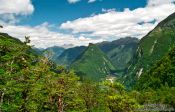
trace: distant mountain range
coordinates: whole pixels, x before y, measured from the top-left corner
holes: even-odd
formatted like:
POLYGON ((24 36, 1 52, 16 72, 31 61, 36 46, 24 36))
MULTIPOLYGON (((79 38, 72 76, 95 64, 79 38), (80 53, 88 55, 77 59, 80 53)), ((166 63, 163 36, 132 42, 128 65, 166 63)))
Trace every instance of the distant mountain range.
POLYGON ((81 47, 76 47, 67 49, 59 56, 57 57, 55 61, 56 63, 61 65, 68 66, 81 54, 85 51, 86 47, 84 46, 79 46, 81 47))
POLYGON ((52 46, 54 47, 50 47, 44 50, 45 54, 47 51, 51 53, 51 59, 54 61, 56 61, 58 56, 59 56, 64 52, 65 48, 56 46, 52 46))
MULTIPOLYGON (((96 46, 99 49, 93 49, 98 51, 94 51, 96 52, 104 52, 99 55, 98 53, 98 56, 99 58, 106 57, 113 67, 116 70, 121 71, 117 73, 119 74, 123 73, 124 69, 126 69, 126 68, 128 64, 131 60, 132 59, 137 47, 139 41, 137 38, 125 37, 127 38, 122 38, 111 42, 107 42, 97 43, 96 46)), ((55 46, 42 50, 42 51, 45 56, 47 56, 50 51, 50 55, 51 60, 60 65, 67 66, 65 67, 70 67, 70 65, 74 65, 74 63, 78 61, 79 57, 86 53, 88 51, 89 45, 88 47, 84 46, 80 46, 67 49, 62 48, 62 47, 55 46)), ((95 63, 92 61, 90 61, 90 65, 92 65, 95 63)), ((84 65, 88 68, 89 66, 88 64, 86 65, 87 64, 84 65)), ((104 59, 103 61, 102 59, 101 61, 105 63, 104 59)), ((97 75, 97 73, 93 74, 91 75, 97 75)), ((92 72, 89 69, 90 73, 92 72)), ((95 57, 96 56, 92 57, 95 58, 95 57)), ((107 69, 105 68, 104 68, 102 69, 107 69)), ((88 60, 87 58, 86 60, 88 60)), ((95 47, 95 44, 94 45, 95 47)), ((75 67, 74 68, 75 70, 75 67)))
MULTIPOLYGON (((106 54, 113 64, 115 66, 119 69, 123 69, 126 68, 127 63, 130 61, 137 47, 139 40, 136 38, 126 37, 128 38, 122 38, 111 42, 107 42, 97 43, 96 45, 106 54)), ((58 64, 69 66, 72 62, 73 61, 88 47, 82 46, 79 47, 76 47, 67 49, 59 56, 58 57, 55 62, 58 64)))

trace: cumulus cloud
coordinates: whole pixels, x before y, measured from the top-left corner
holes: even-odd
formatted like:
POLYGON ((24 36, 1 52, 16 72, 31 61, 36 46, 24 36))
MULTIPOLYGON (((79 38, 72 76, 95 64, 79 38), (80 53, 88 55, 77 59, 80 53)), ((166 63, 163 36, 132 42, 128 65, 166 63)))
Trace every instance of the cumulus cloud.
POLYGON ((34 10, 34 8, 30 0, 14 0, 16 1, 12 0, 0 0, 0 14, 5 14, 9 13, 19 15, 17 14, 26 15, 31 14, 34 10))
POLYGON ((68 21, 60 26, 61 29, 67 30, 71 30, 74 34, 78 33, 91 32, 88 36, 95 36, 106 40, 117 39, 123 37, 129 36, 141 38, 145 35, 151 30, 161 21, 167 17, 169 15, 174 12, 175 12, 175 9, 174 0, 148 0, 148 1, 147 5, 143 8, 139 8, 132 10, 126 8, 123 12, 119 12, 113 9, 109 10, 103 9, 102 10, 104 13, 84 18, 80 18, 76 20, 72 21, 68 21))
POLYGON ((24 16, 32 14, 34 10, 34 6, 32 4, 31 0, 0 0, 0 19, 6 22, 13 23, 18 22, 18 18, 17 20, 16 16, 22 16, 20 15, 24 16))
POLYGON ((44 23, 42 24, 34 27, 26 26, 20 26, 8 25, 1 29, 2 32, 5 32, 12 36, 13 36, 23 41, 25 36, 30 36, 31 41, 31 45, 35 45, 35 47, 42 48, 44 48, 54 46, 64 46, 73 44, 74 46, 87 45, 90 43, 95 43, 103 41, 103 40, 98 39, 86 38, 82 36, 76 37, 72 35, 66 34, 50 31, 49 28, 52 27, 48 23, 44 23))
POLYGON ((81 0, 68 0, 68 2, 72 4, 75 3, 79 2, 81 0))
POLYGON ((97 0, 89 0, 88 3, 92 3, 96 1, 97 0))
MULTIPOLYGON (((73 31, 70 34, 52 31, 49 29, 54 26, 47 23, 47 22, 37 26, 32 27, 30 26, 22 26, 8 23, 15 23, 21 21, 15 16, 24 15, 29 15, 33 13, 34 9, 31 0, 0 0, 0 24, 4 24, 4 28, 0 32, 5 32, 23 41, 24 41, 24 36, 31 36, 31 44, 36 47, 43 48, 54 46, 70 46, 75 45, 73 46, 87 45, 90 43, 95 43, 104 41, 109 40, 114 40, 123 37, 129 36, 141 38, 151 30, 162 20, 175 11, 175 7, 174 3, 175 0, 148 0, 147 5, 143 8, 139 8, 132 10, 126 8, 124 11, 120 12, 113 9, 102 9, 102 13, 100 14, 84 18, 80 18, 76 20, 72 21, 68 21, 62 24, 61 24, 60 28, 64 30, 69 30, 73 31)), ((68 0, 75 3, 81 0, 68 0)))
POLYGON ((147 6, 157 6, 171 3, 175 2, 175 0, 148 0, 148 2, 147 6))

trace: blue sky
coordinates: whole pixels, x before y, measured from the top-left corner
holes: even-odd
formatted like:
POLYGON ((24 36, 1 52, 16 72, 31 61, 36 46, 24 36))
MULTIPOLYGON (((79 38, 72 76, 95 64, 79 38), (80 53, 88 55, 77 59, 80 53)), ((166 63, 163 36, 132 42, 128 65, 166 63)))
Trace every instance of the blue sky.
POLYGON ((31 44, 39 48, 45 48, 53 46, 57 46, 68 47, 87 45, 90 43, 96 43, 104 41, 110 41, 126 37, 135 37, 140 39, 150 31, 161 21, 171 14, 175 12, 175 0, 0 0, 0 23, 5 27, 1 31, 9 34, 23 41, 24 41, 24 36, 30 36, 31 44))
POLYGON ((34 4, 35 9, 34 13, 29 17, 28 18, 23 20, 22 24, 27 24, 35 26, 36 25, 41 24, 46 21, 51 24, 57 24, 59 25, 64 22, 74 20, 79 18, 88 17, 93 14, 97 14, 102 13, 102 9, 112 9, 114 8, 119 11, 123 11, 125 7, 132 9, 130 10, 135 9, 139 7, 143 7, 145 6, 147 1, 145 0, 97 0, 96 2, 92 3, 88 3, 88 1, 87 0, 83 0, 79 2, 70 4, 67 0, 32 0, 33 6, 34 4))

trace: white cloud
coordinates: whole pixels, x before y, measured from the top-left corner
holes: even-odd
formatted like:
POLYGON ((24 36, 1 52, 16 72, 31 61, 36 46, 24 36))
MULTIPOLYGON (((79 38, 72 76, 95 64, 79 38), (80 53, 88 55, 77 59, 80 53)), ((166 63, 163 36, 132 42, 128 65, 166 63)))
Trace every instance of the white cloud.
POLYGON ((18 16, 23 15, 24 16, 32 14, 34 10, 34 6, 32 4, 31 0, 0 0, 0 19, 5 21, 6 22, 13 23, 18 22, 18 19, 15 17, 18 16))
POLYGON ((12 14, 21 15, 26 15, 31 14, 34 10, 34 8, 30 0, 0 0, 0 14, 10 14, 8 13, 12 14))
MULTIPOLYGON (((74 4, 81 1, 82 0, 67 0, 70 4, 74 4)), ((88 3, 92 3, 96 1, 97 0, 88 0, 88 3)))
POLYGON ((88 3, 92 3, 96 1, 97 0, 89 0, 88 3))
POLYGON ((71 30, 74 34, 78 33, 91 32, 88 36, 94 36, 99 37, 103 39, 108 40, 116 39, 121 37, 132 36, 140 38, 147 34, 147 33, 155 27, 158 23, 164 19, 169 15, 174 12, 175 12, 175 9, 174 0, 149 0, 147 5, 143 8, 138 8, 134 10, 126 9, 122 12, 119 12, 113 9, 111 10, 102 9, 104 13, 84 18, 80 18, 76 20, 72 21, 68 21, 60 26, 61 29, 67 30, 71 30), (155 23, 151 22, 155 21, 155 23))
POLYGON ((148 0, 148 2, 147 6, 155 6, 167 4, 175 2, 175 0, 148 0))
POLYGON ((33 45, 35 45, 35 47, 44 48, 54 46, 64 46, 74 44, 74 46, 87 45, 90 43, 95 43, 103 41, 104 40, 99 39, 95 39, 83 37, 84 36, 76 37, 72 35, 66 34, 55 32, 49 30, 49 27, 51 27, 48 23, 44 23, 42 24, 34 27, 26 26, 21 26, 7 25, 0 31, 5 32, 12 36, 17 38, 23 41, 25 36, 30 36, 32 46, 33 45))
MULTIPOLYGON (((34 10, 34 6, 32 4, 31 0, 0 0, 0 25, 1 24, 5 27, 0 31, 8 34, 21 40, 22 41, 24 41, 24 37, 26 36, 30 36, 31 38, 31 44, 34 45, 36 46, 34 47, 44 48, 54 46, 63 46, 68 47, 73 44, 75 45, 73 46, 87 45, 90 43, 95 43, 103 41, 102 39, 96 39, 88 38, 81 36, 76 36, 62 33, 56 32, 50 30, 50 27, 54 27, 53 26, 48 24, 47 22, 37 26, 32 27, 30 26, 23 26, 17 25, 15 24, 21 20, 15 16, 24 16, 32 14, 34 10)), ((80 1, 78 0, 69 0, 70 3, 74 3, 80 1)))
POLYGON ((81 0, 68 0, 68 2, 72 4, 75 3, 79 2, 81 0))

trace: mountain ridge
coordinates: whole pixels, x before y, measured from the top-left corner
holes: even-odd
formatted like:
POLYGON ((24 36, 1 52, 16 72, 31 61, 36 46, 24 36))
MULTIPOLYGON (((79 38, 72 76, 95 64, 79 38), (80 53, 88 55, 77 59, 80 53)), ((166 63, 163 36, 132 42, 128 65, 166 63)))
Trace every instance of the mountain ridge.
POLYGON ((111 71, 115 71, 115 68, 107 57, 100 49, 97 45, 93 44, 89 44, 89 45, 83 53, 77 57, 75 61, 71 64, 71 69, 74 69, 78 75, 79 75, 83 78, 86 78, 97 81, 101 80, 101 79, 106 77, 107 75, 111 75, 111 71))

